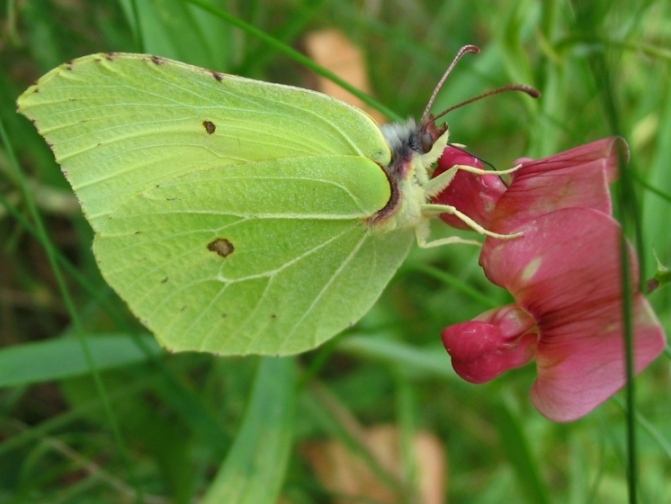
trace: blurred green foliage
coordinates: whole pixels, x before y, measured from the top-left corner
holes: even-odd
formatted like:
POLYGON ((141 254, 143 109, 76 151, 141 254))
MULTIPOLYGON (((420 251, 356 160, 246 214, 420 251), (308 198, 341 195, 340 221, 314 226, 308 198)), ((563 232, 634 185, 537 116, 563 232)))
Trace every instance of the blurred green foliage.
MULTIPOLYGON (((158 355, 150 345, 128 356, 122 352, 100 365, 98 387, 79 345, 72 345, 74 314, 67 307, 44 250, 52 251, 65 275, 85 340, 94 357, 113 332, 126 350, 130 340, 142 345, 142 329, 101 279, 90 251, 91 233, 50 152, 30 123, 15 113, 15 98, 38 76, 68 59, 99 51, 150 52, 218 70, 276 82, 305 85, 306 67, 281 48, 230 22, 231 16, 253 26, 266 36, 300 51, 305 33, 335 26, 364 50, 376 99, 401 117, 421 115, 433 87, 460 46, 476 43, 483 53, 465 58, 449 78, 435 105, 436 111, 499 85, 516 82, 532 85, 544 94, 537 102, 510 93, 450 113, 451 138, 501 168, 520 156, 537 157, 616 133, 624 135, 631 147, 629 204, 615 203, 640 230, 638 245, 646 279, 655 275, 654 250, 663 264, 671 265, 671 169, 671 108, 670 79, 671 5, 665 1, 568 1, 435 2, 431 0, 230 0, 6 0, 0 4, 0 118, 6 132, 0 152, 0 343, 7 347, 45 340, 59 343, 49 353, 27 345, 22 355, 37 372, 0 390, 0 502, 192 502, 206 493, 220 467, 219 478, 237 477, 245 455, 264 454, 249 429, 271 413, 278 430, 268 433, 268 453, 276 469, 267 484, 269 503, 276 488, 291 503, 328 502, 330 496, 307 467, 298 447, 306 440, 329 436, 352 443, 343 410, 365 425, 395 422, 406 436, 417 428, 432 430, 445 444, 449 459, 448 491, 450 503, 551 502, 562 503, 627 502, 624 415, 616 397, 579 422, 561 426, 543 419, 530 405, 527 392, 535 376, 532 366, 510 373, 486 385, 474 386, 457 379, 439 342, 440 330, 507 301, 507 294, 487 283, 477 264, 477 250, 461 246, 414 251, 378 304, 358 325, 323 348, 297 358, 298 380, 289 366, 255 358, 220 359, 206 354, 158 355), (40 241, 27 199, 36 205, 50 239, 40 241), (25 193, 11 154, 15 152, 29 192, 25 193), (278 412, 268 397, 281 397, 287 407, 278 412), (328 402, 310 383, 330 391, 328 402), (604 106, 606 92, 612 97, 610 110, 604 106)), ((671 502, 671 421, 668 356, 660 359, 637 380, 639 502, 671 502)), ((671 327, 671 290, 667 287, 650 297, 668 334, 671 327)), ((412 480, 392 483, 400 502, 412 502, 412 480)))

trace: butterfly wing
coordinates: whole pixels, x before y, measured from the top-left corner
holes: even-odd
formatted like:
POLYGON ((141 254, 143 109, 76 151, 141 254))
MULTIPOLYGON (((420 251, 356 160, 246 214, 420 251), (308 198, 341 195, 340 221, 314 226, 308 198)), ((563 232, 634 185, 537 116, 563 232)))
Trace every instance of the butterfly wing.
POLYGON ((49 72, 19 98, 19 111, 31 119, 52 148, 94 229, 101 217, 109 213, 120 203, 160 182, 198 169, 248 163, 253 161, 317 155, 342 154, 364 156, 385 167, 389 163, 390 153, 379 129, 369 117, 354 107, 316 92, 218 73, 171 60, 140 54, 111 53, 86 56, 63 65, 49 72))
POLYGON ((360 157, 332 156, 256 162, 253 166, 234 165, 224 170, 206 169, 171 180, 143 194, 114 212, 94 244, 94 250, 107 280, 131 306, 138 317, 171 349, 209 351, 225 354, 267 353, 286 354, 311 349, 358 320, 373 305, 409 250, 414 235, 410 232, 378 233, 366 226, 365 217, 376 210, 374 193, 384 196, 377 173, 368 169, 368 160, 360 157))
POLYGON ((196 350, 227 354, 288 354, 310 349, 357 321, 374 303, 406 255, 414 237, 410 230, 382 233, 368 226, 366 220, 389 201, 390 185, 380 165, 389 162, 389 150, 376 125, 361 111, 317 93, 225 75, 146 55, 91 55, 51 71, 19 99, 20 111, 29 116, 52 147, 95 230, 94 251, 103 275, 163 344, 172 350, 196 350))

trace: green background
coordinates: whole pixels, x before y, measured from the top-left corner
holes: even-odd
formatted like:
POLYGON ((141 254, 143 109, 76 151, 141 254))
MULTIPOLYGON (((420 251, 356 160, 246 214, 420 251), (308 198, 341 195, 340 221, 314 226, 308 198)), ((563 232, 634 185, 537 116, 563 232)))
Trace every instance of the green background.
MULTIPOLYGON (((305 440, 338 437, 374 466, 351 430, 350 417, 365 425, 396 423, 406 443, 417 428, 431 430, 444 442, 449 460, 449 502, 614 503, 634 500, 628 488, 627 467, 636 466, 635 500, 653 503, 671 500, 671 436, 668 351, 636 380, 636 409, 626 417, 623 393, 574 424, 556 424, 539 416, 527 398, 535 373, 531 365, 477 387, 455 376, 439 338, 442 328, 509 301, 508 294, 488 284, 477 264, 477 250, 463 246, 413 251, 381 299, 360 324, 319 349, 294 359, 224 358, 195 354, 164 355, 101 279, 90 250, 92 234, 50 152, 29 122, 15 113, 15 98, 41 74, 71 58, 99 51, 150 52, 225 72, 276 82, 306 85, 306 65, 282 49, 280 42, 300 51, 304 34, 320 28, 339 28, 364 51, 376 99, 400 118, 420 115, 435 84, 460 46, 473 42, 484 51, 461 62, 439 95, 434 111, 511 81, 533 85, 544 94, 540 100, 509 94, 474 104, 449 114, 451 138, 503 169, 520 156, 540 157, 616 133, 630 141, 631 168, 614 189, 616 212, 639 251, 645 280, 656 273, 655 253, 664 264, 671 265, 671 169, 671 94, 669 88, 671 9, 667 2, 413 1, 163 1, 5 0, 0 6, 0 117, 4 131, 0 151, 0 415, 0 502, 193 502, 276 502, 278 494, 293 503, 329 502, 332 497, 308 468, 298 449, 305 440), (636 452, 628 451, 626 418, 636 425, 636 452), (257 32, 232 24, 237 18, 256 28, 257 32)), ((413 502, 413 459, 405 456, 404 478, 384 477, 401 502, 413 502)), ((671 295, 668 286, 650 297, 668 334, 671 327, 671 295)), ((433 229, 438 235, 452 232, 440 223, 433 229)))

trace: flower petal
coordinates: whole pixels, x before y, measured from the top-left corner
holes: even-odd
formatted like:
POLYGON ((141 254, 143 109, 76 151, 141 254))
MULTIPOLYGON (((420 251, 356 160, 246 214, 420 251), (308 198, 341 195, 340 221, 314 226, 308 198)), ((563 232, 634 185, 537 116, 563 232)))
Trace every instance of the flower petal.
MULTIPOLYGON (((479 175, 462 170, 459 170, 450 184, 437 196, 433 199, 434 203, 444 204, 453 206, 476 221, 480 225, 487 227, 499 198, 507 188, 499 177, 495 175, 479 175)), ((483 165, 479 159, 468 153, 454 147, 448 146, 439 160, 438 165, 433 175, 434 178, 456 165, 465 165, 483 169, 483 165)), ((456 228, 471 230, 469 226, 453 215, 441 213, 440 218, 449 225, 456 228)))
POLYGON ((618 147, 627 146, 621 139, 607 138, 548 157, 534 161, 522 160, 522 168, 513 173, 511 185, 502 197, 498 200, 491 229, 500 232, 510 232, 526 220, 564 208, 587 207, 611 215, 611 202, 607 185, 616 179, 618 164, 618 147))
MULTIPOLYGON (((547 341, 539 344, 537 358, 538 377, 531 390, 531 399, 537 409, 545 416, 556 421, 567 422, 582 417, 607 399, 625 385, 625 352, 620 303, 613 303, 609 309, 604 309, 589 319, 584 319, 575 329, 581 332, 570 337, 562 337, 558 334, 552 335, 547 341)), ((665 339, 662 327, 644 296, 636 293, 633 302, 635 345, 634 365, 635 373, 639 373, 663 351, 665 339)))
MULTIPOLYGON (((481 256, 481 263, 491 281, 511 291, 520 308, 532 315, 537 322, 540 338, 536 351, 538 378, 533 390, 534 403, 541 413, 556 421, 569 421, 586 414, 617 391, 624 383, 624 361, 622 307, 622 288, 620 280, 619 238, 621 228, 612 218, 596 210, 585 208, 575 208, 556 211, 528 222, 518 229, 525 234, 522 238, 511 240, 486 239, 481 256)), ((665 340, 662 330, 644 298, 637 294, 634 308, 636 369, 640 370, 650 363, 664 348, 665 340)), ((634 253, 630 251, 632 287, 636 288, 637 266, 634 253)))
MULTIPOLYGON (((506 240, 486 238, 480 258, 480 262, 488 278, 494 283, 509 290, 520 305, 539 321, 558 320, 558 309, 562 315, 566 312, 574 319, 581 315, 612 301, 621 299, 619 245, 620 227, 615 220, 595 210, 584 208, 575 208, 556 211, 533 220, 518 228, 523 234, 521 238, 506 240)), ((633 251, 630 250, 631 280, 634 285, 638 274, 638 267, 633 251)))

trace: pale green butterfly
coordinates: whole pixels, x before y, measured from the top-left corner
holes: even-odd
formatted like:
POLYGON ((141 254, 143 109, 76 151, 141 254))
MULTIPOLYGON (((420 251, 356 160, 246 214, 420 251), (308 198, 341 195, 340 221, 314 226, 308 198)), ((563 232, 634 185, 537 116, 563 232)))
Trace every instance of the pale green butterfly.
MULTIPOLYGON (((103 276, 165 347, 175 351, 192 350, 228 354, 291 354, 311 349, 359 320, 375 302, 407 254, 415 237, 422 247, 457 241, 449 238, 428 243, 428 218, 455 208, 430 204, 430 198, 449 184, 450 176, 430 179, 432 166, 447 145, 447 126, 437 127, 427 112, 419 125, 412 122, 379 127, 362 111, 320 93, 228 75, 149 55, 112 53, 82 57, 50 71, 18 98, 19 111, 31 119, 52 149, 95 232, 93 250, 103 276)), ((446 75, 462 54, 478 50, 468 45, 458 54, 446 75)))

